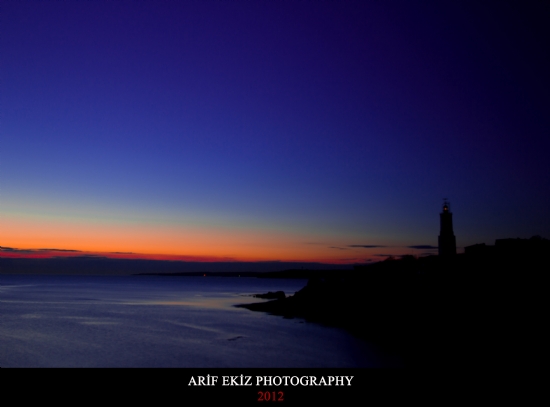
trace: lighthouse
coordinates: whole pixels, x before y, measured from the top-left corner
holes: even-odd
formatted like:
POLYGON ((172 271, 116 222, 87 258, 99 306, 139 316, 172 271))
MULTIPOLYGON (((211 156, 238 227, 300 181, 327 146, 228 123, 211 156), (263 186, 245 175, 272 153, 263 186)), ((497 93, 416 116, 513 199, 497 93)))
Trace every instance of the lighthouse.
POLYGON ((449 256, 456 255, 456 239, 453 231, 452 218, 452 214, 450 211, 450 205, 448 201, 444 200, 442 212, 440 214, 440 234, 438 238, 439 256, 449 256))

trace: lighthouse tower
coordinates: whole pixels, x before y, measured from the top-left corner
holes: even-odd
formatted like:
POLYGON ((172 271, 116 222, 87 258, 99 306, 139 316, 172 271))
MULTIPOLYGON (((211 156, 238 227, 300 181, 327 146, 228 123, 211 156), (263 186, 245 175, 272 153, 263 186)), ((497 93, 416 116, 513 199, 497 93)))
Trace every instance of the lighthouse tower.
POLYGON ((452 214, 450 211, 450 205, 448 201, 444 200, 443 206, 443 210, 440 214, 440 234, 438 238, 439 254, 441 256, 449 256, 456 255, 456 239, 454 235, 452 221, 452 214))

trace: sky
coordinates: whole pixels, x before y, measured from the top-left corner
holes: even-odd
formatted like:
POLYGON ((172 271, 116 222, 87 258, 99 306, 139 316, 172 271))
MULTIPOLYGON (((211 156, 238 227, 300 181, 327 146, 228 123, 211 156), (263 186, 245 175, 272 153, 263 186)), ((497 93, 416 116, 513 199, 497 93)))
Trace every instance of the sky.
POLYGON ((549 4, 542 1, 522 2, 356 1, 6 1, 2 2, 0 32, 0 256, 58 255, 84 252, 133 257, 203 261, 314 261, 338 264, 365 263, 392 255, 436 253, 442 198, 449 198, 458 248, 502 238, 550 237, 550 83, 549 4))

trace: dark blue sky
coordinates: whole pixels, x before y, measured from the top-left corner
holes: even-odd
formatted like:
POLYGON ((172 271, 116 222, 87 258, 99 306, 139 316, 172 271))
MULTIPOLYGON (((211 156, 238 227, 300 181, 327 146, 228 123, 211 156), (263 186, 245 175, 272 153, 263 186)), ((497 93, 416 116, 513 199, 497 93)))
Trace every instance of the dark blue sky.
POLYGON ((442 197, 451 200, 458 247, 505 237, 550 236, 550 165, 549 6, 544 2, 509 5, 487 2, 447 2, 173 1, 4 1, 0 31, 1 62, 0 245, 27 248, 48 247, 230 257, 238 259, 360 261, 384 253, 422 253, 406 246, 437 244, 442 197), (349 247, 361 245, 386 246, 382 248, 349 247))

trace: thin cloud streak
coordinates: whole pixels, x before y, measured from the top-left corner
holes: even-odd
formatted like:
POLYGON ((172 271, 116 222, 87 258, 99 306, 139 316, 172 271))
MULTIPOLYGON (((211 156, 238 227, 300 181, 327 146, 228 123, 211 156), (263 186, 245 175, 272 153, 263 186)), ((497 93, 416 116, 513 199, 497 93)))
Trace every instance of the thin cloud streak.
POLYGON ((355 248, 374 248, 387 247, 389 246, 381 245, 349 245, 346 247, 355 248))

